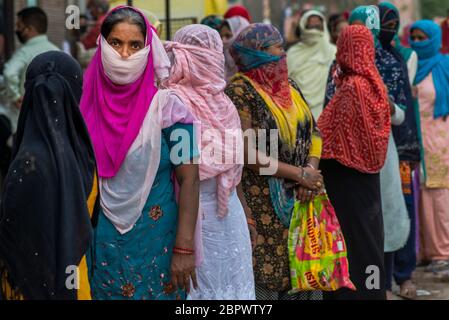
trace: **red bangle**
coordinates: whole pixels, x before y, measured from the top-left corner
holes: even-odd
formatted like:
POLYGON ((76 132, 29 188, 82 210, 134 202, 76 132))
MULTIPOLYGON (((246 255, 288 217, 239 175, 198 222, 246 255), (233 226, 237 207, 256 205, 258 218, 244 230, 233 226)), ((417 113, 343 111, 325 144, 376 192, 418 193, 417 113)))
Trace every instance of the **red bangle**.
POLYGON ((247 224, 252 225, 250 226, 256 227, 256 221, 250 218, 247 218, 247 224))
POLYGON ((187 249, 178 247, 174 247, 173 249, 173 253, 183 254, 188 255, 193 255, 195 251, 191 249, 187 249))
POLYGON ((192 252, 193 254, 194 250, 192 249, 183 248, 175 246, 174 249, 174 250, 178 250, 183 251, 192 252))

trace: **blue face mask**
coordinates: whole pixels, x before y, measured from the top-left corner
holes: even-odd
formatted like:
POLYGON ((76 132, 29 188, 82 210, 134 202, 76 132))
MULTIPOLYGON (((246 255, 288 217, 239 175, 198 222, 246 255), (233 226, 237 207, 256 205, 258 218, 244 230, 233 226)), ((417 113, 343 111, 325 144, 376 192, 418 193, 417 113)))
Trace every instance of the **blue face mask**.
POLYGON ((284 57, 280 56, 275 56, 270 54, 263 51, 255 50, 241 46, 235 43, 234 43, 232 49, 239 53, 240 57, 240 63, 239 70, 245 72, 261 66, 273 62, 277 62, 279 61, 284 57))
POLYGON ((422 59, 423 60, 431 58, 439 53, 439 48, 440 50, 438 43, 433 43, 436 42, 431 39, 425 39, 427 40, 419 41, 410 41, 410 44, 413 49, 417 54, 420 60, 422 59))
POLYGON ((428 37, 428 39, 423 41, 413 41, 410 36, 410 44, 412 48, 417 54, 420 60, 424 60, 429 59, 439 54, 442 44, 442 33, 440 27, 432 21, 426 20, 422 20, 417 22, 412 26, 411 31, 418 29, 424 32, 428 37))
POLYGON ((418 66, 418 71, 415 79, 415 83, 418 84, 426 78, 431 73, 433 77, 433 81, 436 93, 436 97, 434 109, 434 117, 435 119, 449 115, 449 92, 446 90, 449 86, 449 56, 444 55, 439 52, 442 45, 442 34, 440 26, 429 20, 420 20, 412 25, 411 30, 419 29, 425 33, 430 38, 426 40, 417 42, 415 41, 411 41, 411 48, 416 51, 419 59, 418 66))

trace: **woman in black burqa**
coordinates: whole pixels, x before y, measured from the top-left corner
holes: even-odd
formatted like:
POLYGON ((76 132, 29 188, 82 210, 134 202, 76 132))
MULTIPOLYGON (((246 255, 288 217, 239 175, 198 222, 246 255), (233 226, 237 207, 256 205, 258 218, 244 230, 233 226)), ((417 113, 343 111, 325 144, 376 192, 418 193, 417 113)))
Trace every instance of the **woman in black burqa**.
POLYGON ((0 290, 3 299, 78 299, 84 289, 84 298, 90 295, 89 291, 85 264, 85 257, 93 237, 93 222, 95 218, 95 207, 97 191, 96 166, 92 145, 85 125, 79 109, 79 104, 82 91, 82 72, 78 63, 65 53, 53 51, 38 55, 28 67, 25 86, 26 91, 20 114, 16 138, 12 153, 12 161, 5 178, 0 213, 0 290), (73 288, 67 280, 69 276, 66 272, 72 266, 79 266, 82 288, 73 288))

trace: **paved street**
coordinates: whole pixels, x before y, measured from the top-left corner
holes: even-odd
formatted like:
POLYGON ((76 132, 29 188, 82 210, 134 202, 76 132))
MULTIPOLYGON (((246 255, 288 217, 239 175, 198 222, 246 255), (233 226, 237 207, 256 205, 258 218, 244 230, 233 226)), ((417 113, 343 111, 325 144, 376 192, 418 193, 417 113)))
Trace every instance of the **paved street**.
MULTIPOLYGON (((422 291, 422 293, 430 293, 430 295, 422 295, 417 298, 417 300, 449 300, 449 273, 447 270, 445 274, 436 275, 432 273, 428 272, 424 272, 425 267, 418 267, 414 275, 414 282, 417 284, 418 294, 422 291)), ((395 295, 395 300, 403 300, 403 299, 395 295)), ((395 288, 394 290, 399 290, 399 288, 395 288)))

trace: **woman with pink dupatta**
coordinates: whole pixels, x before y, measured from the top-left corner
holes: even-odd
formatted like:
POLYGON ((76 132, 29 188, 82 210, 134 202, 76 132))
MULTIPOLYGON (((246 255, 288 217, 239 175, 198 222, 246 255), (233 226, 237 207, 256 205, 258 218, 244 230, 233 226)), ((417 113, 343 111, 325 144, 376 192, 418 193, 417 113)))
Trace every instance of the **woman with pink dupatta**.
POLYGON ((226 85, 224 74, 225 61, 223 51, 223 44, 218 32, 204 25, 190 25, 179 30, 174 37, 175 42, 167 43, 166 48, 173 62, 170 76, 164 85, 176 92, 199 121, 201 154, 199 167, 200 179, 200 211, 202 215, 202 240, 205 259, 197 269, 198 289, 192 290, 188 298, 194 300, 255 300, 255 288, 252 263, 252 252, 249 228, 251 217, 249 212, 247 218, 237 192, 237 187, 240 182, 243 168, 242 142, 240 118, 234 105, 224 92, 226 85), (240 152, 242 162, 238 162, 240 152))
POLYGON ((196 286, 195 266, 194 233, 197 219, 199 192, 198 166, 189 162, 198 155, 193 136, 193 116, 177 96, 170 90, 158 90, 155 84, 168 76, 169 60, 155 31, 143 14, 135 8, 120 6, 111 11, 103 22, 98 49, 86 72, 81 103, 81 110, 91 136, 98 165, 100 200, 101 210, 95 230, 95 235, 89 262, 90 282, 93 299, 162 300, 184 299, 190 288, 190 281, 196 286), (177 204, 172 176, 179 181, 179 200, 177 204), (176 140, 179 135, 172 135, 176 131, 187 132, 184 138, 176 140), (176 156, 170 157, 170 152, 176 148, 180 149, 176 156))

